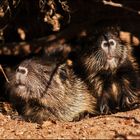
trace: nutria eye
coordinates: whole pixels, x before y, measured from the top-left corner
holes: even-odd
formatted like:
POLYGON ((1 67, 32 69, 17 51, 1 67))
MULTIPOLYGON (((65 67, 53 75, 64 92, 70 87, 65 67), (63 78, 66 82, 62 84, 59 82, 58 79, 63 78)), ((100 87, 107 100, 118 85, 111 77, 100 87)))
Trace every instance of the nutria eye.
POLYGON ((110 46, 116 46, 116 41, 114 39, 110 39, 109 42, 110 46))
POLYGON ((107 47, 108 47, 108 42, 106 41, 102 41, 101 46, 102 48, 107 47))

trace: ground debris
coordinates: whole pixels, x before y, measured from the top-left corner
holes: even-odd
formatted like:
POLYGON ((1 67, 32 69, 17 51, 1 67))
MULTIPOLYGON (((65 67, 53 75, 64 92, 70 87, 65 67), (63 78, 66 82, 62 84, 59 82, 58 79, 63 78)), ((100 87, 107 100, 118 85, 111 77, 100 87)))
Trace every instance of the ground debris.
MULTIPOLYGON (((18 118, 12 119, 12 117, 6 117, 10 114, 6 114, 0 113, 0 138, 14 138, 18 139, 39 138, 47 138, 51 139, 55 138, 66 139, 139 139, 140 137, 140 126, 139 122, 140 118, 140 109, 135 109, 135 110, 108 115, 101 115, 96 117, 88 118, 82 120, 77 122, 58 122, 47 121, 42 124, 38 124, 29 122, 25 122, 24 120, 19 120, 18 118)), ((3 103, 8 107, 9 106, 7 103, 3 103)), ((5 110, 7 110, 6 107, 5 110)))

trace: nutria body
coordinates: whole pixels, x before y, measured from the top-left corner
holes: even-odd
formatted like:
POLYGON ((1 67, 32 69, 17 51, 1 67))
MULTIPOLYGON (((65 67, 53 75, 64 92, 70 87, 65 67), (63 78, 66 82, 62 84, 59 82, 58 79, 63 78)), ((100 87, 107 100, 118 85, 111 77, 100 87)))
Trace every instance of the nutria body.
POLYGON ((72 67, 65 64, 57 65, 52 62, 43 62, 39 60, 29 59, 31 60, 26 60, 21 63, 17 69, 15 73, 10 79, 10 82, 8 88, 10 92, 10 98, 12 102, 15 106, 20 114, 27 120, 40 123, 45 120, 50 120, 69 121, 73 121, 80 118, 80 116, 86 113, 96 114, 95 109, 96 104, 96 100, 89 92, 86 85, 74 74, 72 67))
POLYGON ((81 50, 81 53, 79 53, 78 58, 75 64, 75 71, 82 77, 85 82, 89 87, 90 91, 98 98, 98 108, 102 114, 106 114, 112 112, 114 112, 119 109, 120 110, 126 110, 131 109, 136 106, 140 103, 140 91, 139 87, 140 87, 138 72, 138 67, 133 56, 132 57, 131 47, 120 40, 119 35, 119 28, 117 27, 112 27, 108 26, 110 27, 100 28, 100 29, 94 36, 90 36, 85 44, 81 50))

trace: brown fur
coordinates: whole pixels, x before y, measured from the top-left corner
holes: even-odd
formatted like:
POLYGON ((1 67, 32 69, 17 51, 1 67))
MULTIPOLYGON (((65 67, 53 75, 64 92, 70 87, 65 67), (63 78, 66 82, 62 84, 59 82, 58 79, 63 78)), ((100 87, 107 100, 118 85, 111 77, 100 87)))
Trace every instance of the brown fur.
MULTIPOLYGON (((19 66, 19 68, 26 68, 28 71, 27 76, 20 77, 18 68, 14 75, 10 78, 10 82, 8 87, 10 94, 10 98, 12 102, 15 106, 20 114, 27 120, 40 123, 45 120, 52 120, 69 121, 73 121, 78 119, 85 113, 97 114, 95 110, 96 104, 96 100, 89 92, 86 85, 74 73, 72 67, 65 64, 57 65, 50 62, 45 62, 45 64, 38 60, 30 59, 32 60, 26 60, 22 62, 19 66)), ((24 74, 26 72, 22 71, 20 72, 24 74)))
POLYGON ((138 67, 133 56, 132 57, 131 47, 120 40, 119 35, 119 28, 114 26, 115 27, 108 27, 102 28, 100 27, 99 31, 97 30, 96 34, 93 36, 88 37, 88 38, 82 45, 81 53, 77 52, 79 53, 77 61, 75 61, 75 70, 83 79, 87 84, 93 95, 97 97, 98 99, 98 105, 100 112, 104 114, 116 111, 117 110, 124 110, 131 109, 136 106, 140 103, 140 91, 138 77, 138 67), (115 46, 111 46, 112 40, 113 38, 113 44, 115 41, 115 46))

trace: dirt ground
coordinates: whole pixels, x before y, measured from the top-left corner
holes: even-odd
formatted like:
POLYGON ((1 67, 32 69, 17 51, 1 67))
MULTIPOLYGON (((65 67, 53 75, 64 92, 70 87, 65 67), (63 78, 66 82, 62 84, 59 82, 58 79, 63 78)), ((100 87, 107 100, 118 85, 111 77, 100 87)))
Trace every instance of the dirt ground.
POLYGON ((42 124, 38 124, 29 122, 25 122, 23 119, 19 119, 18 115, 17 113, 7 109, 10 108, 8 103, 1 102, 0 115, 0 139, 57 139, 109 139, 140 139, 140 109, 136 109, 131 111, 124 112, 120 112, 115 114, 109 115, 103 115, 95 117, 90 118, 86 118, 80 121, 76 122, 55 122, 47 121, 42 124))

